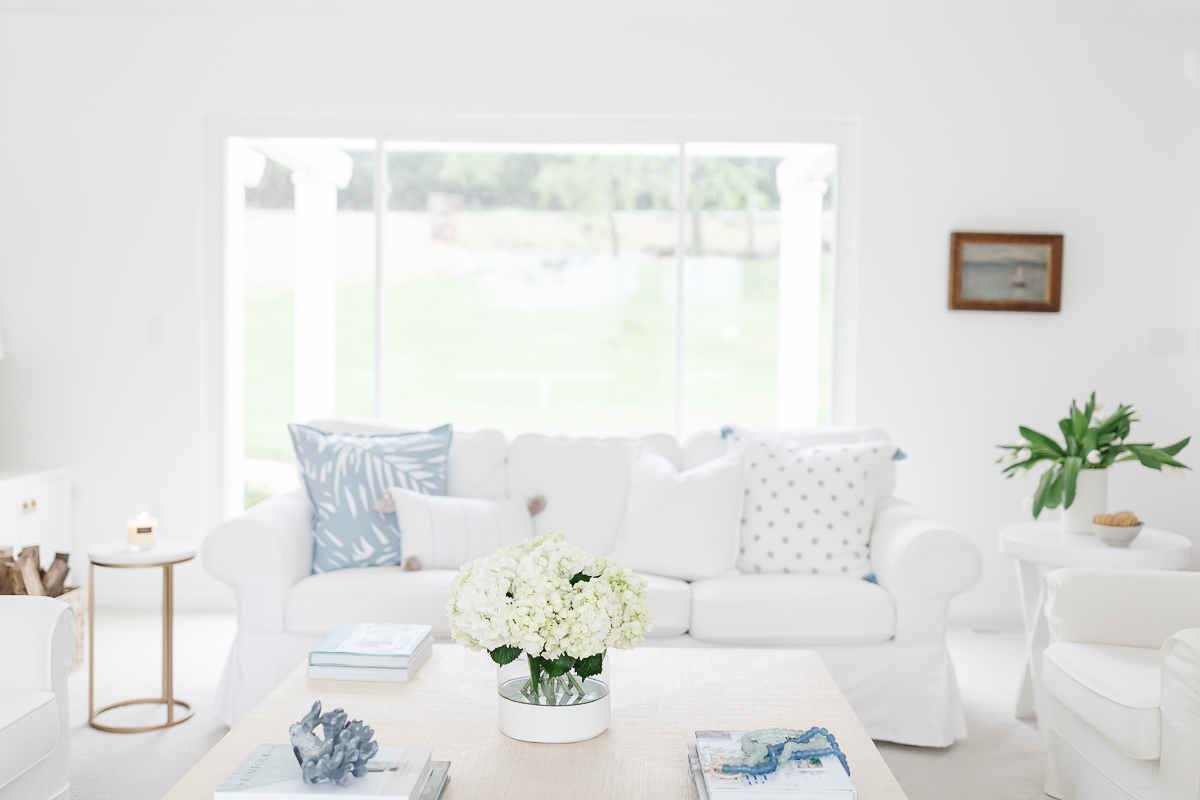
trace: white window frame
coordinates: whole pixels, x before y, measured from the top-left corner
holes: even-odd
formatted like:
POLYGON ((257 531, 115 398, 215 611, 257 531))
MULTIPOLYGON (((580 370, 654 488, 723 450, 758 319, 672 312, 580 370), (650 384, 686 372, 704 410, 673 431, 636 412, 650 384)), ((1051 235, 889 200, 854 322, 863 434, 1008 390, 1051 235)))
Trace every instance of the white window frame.
POLYGON ((671 144, 710 142, 825 143, 837 146, 835 209, 837 222, 833 254, 833 335, 831 423, 839 425, 852 424, 855 417, 860 141, 860 124, 854 120, 817 120, 794 117, 718 117, 500 116, 351 116, 213 115, 206 119, 204 147, 202 374, 202 523, 206 531, 217 524, 231 511, 234 488, 227 486, 228 435, 242 426, 227 424, 231 398, 227 389, 225 347, 231 346, 226 317, 225 211, 226 191, 226 143, 230 137, 275 138, 373 139, 380 143, 391 141, 592 144, 600 143, 671 144))

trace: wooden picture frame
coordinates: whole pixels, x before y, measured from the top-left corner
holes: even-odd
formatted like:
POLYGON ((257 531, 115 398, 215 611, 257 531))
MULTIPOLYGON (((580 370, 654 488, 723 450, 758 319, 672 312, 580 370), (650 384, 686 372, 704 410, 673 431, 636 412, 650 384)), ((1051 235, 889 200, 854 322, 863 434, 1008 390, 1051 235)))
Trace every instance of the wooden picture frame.
POLYGON ((951 238, 949 308, 955 310, 1058 312, 1060 308, 1063 238, 1062 234, 1029 234, 953 232, 951 238))

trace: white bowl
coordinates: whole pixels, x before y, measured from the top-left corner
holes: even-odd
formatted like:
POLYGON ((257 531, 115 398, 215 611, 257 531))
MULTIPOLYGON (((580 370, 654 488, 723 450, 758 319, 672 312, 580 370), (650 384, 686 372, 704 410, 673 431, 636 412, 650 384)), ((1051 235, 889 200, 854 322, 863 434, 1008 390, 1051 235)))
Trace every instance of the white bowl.
POLYGON ((1112 526, 1096 523, 1092 523, 1098 538, 1104 543, 1111 546, 1128 546, 1139 534, 1144 526, 1144 521, 1134 526, 1112 526))

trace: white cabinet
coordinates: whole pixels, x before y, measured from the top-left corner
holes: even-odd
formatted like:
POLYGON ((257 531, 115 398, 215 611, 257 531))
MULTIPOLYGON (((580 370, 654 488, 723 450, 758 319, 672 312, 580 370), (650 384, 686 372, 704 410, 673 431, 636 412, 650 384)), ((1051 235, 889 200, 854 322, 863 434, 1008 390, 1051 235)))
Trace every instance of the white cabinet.
POLYGON ((40 547, 42 566, 47 567, 53 561, 55 552, 70 552, 73 540, 72 521, 71 476, 68 470, 60 469, 26 473, 0 473, 0 545, 12 545, 15 552, 26 546, 36 545, 40 547))

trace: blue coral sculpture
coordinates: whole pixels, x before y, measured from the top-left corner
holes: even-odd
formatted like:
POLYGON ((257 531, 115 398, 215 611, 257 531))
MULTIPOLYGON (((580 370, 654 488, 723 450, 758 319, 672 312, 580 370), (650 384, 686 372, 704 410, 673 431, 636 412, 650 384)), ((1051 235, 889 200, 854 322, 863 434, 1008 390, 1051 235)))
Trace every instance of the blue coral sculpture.
POLYGON ((367 772, 367 762, 378 753, 378 743, 372 740, 374 730, 358 720, 347 722, 347 715, 341 707, 322 715, 321 703, 318 699, 304 718, 290 727, 290 737, 294 753, 302 769, 304 782, 315 785, 329 783, 347 787, 353 777, 363 777, 367 772), (323 727, 324 738, 318 738, 313 730, 319 725, 323 727))

